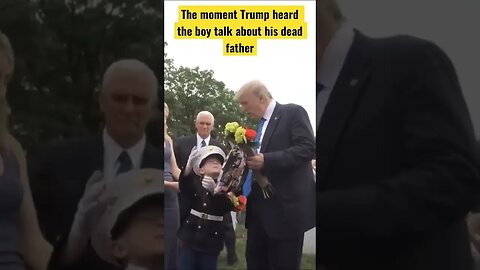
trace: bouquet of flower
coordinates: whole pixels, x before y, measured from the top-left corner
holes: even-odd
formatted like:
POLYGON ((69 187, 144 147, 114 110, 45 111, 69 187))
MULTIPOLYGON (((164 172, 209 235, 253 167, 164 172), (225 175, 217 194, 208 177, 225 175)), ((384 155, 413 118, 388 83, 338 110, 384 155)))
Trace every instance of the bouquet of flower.
POLYGON ((215 192, 224 192, 226 193, 231 192, 237 195, 241 194, 244 181, 245 181, 246 175, 244 172, 246 168, 246 156, 244 152, 235 144, 230 151, 223 166, 222 172, 216 187, 215 192))
MULTIPOLYGON (((256 133, 257 132, 251 129, 242 127, 236 122, 230 122, 225 125, 225 131, 224 133, 232 148, 223 167, 223 173, 217 186, 220 190, 227 191, 231 191, 236 194, 240 194, 247 176, 248 168, 246 164, 246 158, 255 155, 254 148, 259 147, 258 142, 255 142, 256 133)), ((253 179, 261 188, 266 199, 273 195, 273 187, 266 177, 259 172, 261 171, 253 170, 253 179)))
POLYGON ((237 145, 247 145, 250 147, 258 147, 258 143, 254 141, 256 136, 256 131, 251 129, 242 127, 236 122, 230 122, 225 125, 225 129, 224 133, 227 140, 228 139, 232 144, 233 142, 237 145))
POLYGON ((230 200, 231 200, 234 206, 234 211, 237 212, 242 212, 245 208, 247 202, 247 198, 243 195, 241 195, 237 196, 232 193, 229 193, 230 200))

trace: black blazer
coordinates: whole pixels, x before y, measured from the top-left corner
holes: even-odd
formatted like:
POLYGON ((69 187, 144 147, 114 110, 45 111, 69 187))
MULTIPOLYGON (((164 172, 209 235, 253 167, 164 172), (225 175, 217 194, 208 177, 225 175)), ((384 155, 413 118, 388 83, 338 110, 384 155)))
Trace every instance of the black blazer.
MULTIPOLYGON (((173 142, 174 147, 174 151, 178 167, 182 169, 185 167, 192 149, 194 147, 197 145, 197 140, 196 133, 195 135, 185 136, 183 136, 177 139, 173 142)), ((210 138, 209 145, 212 145, 217 146, 221 148, 225 151, 224 147, 216 140, 212 138, 210 138)))
POLYGON ((454 270, 473 269, 464 217, 471 208, 480 187, 480 177, 474 153, 474 134, 470 118, 453 65, 442 50, 430 42, 407 36, 399 36, 380 39, 369 38, 356 31, 354 41, 326 108, 317 131, 317 265, 325 265, 327 269, 353 269, 449 269, 454 270))
MULTIPOLYGON (((46 238, 54 247, 54 252, 51 261, 51 269, 57 269, 56 264, 62 250, 65 246, 77 207, 78 203, 84 192, 86 182, 95 170, 103 170, 103 142, 101 136, 85 139, 79 139, 64 141, 47 146, 35 156, 29 156, 29 175, 32 192, 41 228, 46 238)), ((154 168, 163 169, 163 155, 162 151, 147 144, 143 154, 142 168, 154 168)), ((112 265, 107 265, 96 256, 93 251, 89 250, 88 258, 84 258, 81 263, 69 269, 115 269, 112 265)))
POLYGON ((313 132, 307 113, 302 107, 294 104, 288 104, 284 105, 277 103, 263 137, 260 150, 264 155, 264 167, 261 173, 269 179, 276 193, 268 199, 264 199, 263 195, 258 185, 254 182, 251 193, 247 200, 246 223, 247 229, 251 222, 259 222, 271 238, 286 238, 298 236, 315 226, 315 183, 311 164, 315 151, 313 132))
MULTIPOLYGON (((183 220, 177 235, 180 240, 191 248, 198 251, 216 255, 220 253, 224 245, 224 239, 225 227, 223 221, 215 221, 206 219, 202 219, 192 214, 187 213, 186 217, 183 220)), ((223 193, 213 195, 202 187, 202 178, 191 172, 187 177, 183 176, 183 171, 179 181, 180 187, 182 191, 189 199, 191 208, 202 213, 218 216, 229 216, 234 207, 227 195, 223 193)))

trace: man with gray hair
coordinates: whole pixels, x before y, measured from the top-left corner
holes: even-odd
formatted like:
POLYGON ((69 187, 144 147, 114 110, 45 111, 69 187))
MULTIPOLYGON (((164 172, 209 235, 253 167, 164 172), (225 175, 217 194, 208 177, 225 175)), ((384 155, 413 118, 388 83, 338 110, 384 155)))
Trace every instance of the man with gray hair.
POLYGON ((152 70, 145 64, 135 59, 127 59, 114 62, 105 72, 99 98, 100 108, 104 116, 105 126, 102 133, 91 138, 74 139, 55 143, 48 146, 35 157, 31 158, 29 175, 41 225, 47 239, 56 246, 51 264, 51 269, 117 269, 98 258, 89 244, 89 238, 99 205, 95 196, 87 196, 86 190, 92 186, 86 182, 111 181, 120 173, 141 168, 152 168, 163 169, 163 156, 162 151, 148 144, 145 138, 145 128, 157 103, 157 79, 152 70))
POLYGON ((307 112, 301 106, 294 104, 281 104, 275 101, 266 86, 262 82, 254 80, 247 83, 240 88, 236 94, 235 98, 250 119, 258 121, 256 141, 260 145, 255 156, 249 157, 247 162, 249 169, 258 171, 267 178, 273 188, 274 193, 268 198, 264 197, 261 186, 254 180, 251 173, 247 176, 243 189, 243 195, 248 196, 246 215, 247 240, 246 247, 247 269, 286 269, 291 270, 300 269, 304 236, 305 232, 315 227, 315 185, 311 162, 314 156, 315 148, 313 132, 307 112))

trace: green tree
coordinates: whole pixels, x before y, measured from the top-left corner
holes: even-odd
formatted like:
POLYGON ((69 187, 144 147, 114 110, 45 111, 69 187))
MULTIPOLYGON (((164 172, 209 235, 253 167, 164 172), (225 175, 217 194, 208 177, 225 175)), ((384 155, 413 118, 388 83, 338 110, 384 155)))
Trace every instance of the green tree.
POLYGON ((213 70, 204 70, 199 67, 192 68, 180 66, 176 68, 173 60, 168 58, 165 53, 165 80, 164 84, 165 92, 165 100, 169 106, 170 110, 170 115, 168 124, 170 135, 174 138, 184 135, 195 134, 194 120, 198 112, 205 110, 210 111, 215 117, 215 126, 212 132, 212 137, 222 140, 224 127, 227 122, 236 121, 243 125, 253 127, 253 122, 247 118, 245 113, 242 112, 238 104, 234 99, 235 93, 226 87, 224 83, 215 79, 213 70))

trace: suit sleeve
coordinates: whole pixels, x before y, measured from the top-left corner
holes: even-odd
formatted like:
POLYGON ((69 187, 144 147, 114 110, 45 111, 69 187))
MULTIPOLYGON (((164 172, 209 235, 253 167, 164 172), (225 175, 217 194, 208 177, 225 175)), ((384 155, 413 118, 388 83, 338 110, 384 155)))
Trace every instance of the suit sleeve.
POLYGON ((478 162, 474 153, 474 135, 469 114, 453 66, 448 58, 438 47, 430 43, 415 50, 408 66, 412 68, 402 89, 402 116, 401 130, 403 134, 402 149, 406 157, 401 169, 395 174, 372 185, 340 190, 334 190, 317 193, 317 229, 318 237, 328 239, 338 237, 354 238, 358 234, 373 240, 415 235, 431 229, 436 225, 462 218, 473 205, 479 189, 479 179, 478 162))
POLYGON ((177 163, 178 166, 180 170, 183 170, 186 165, 185 155, 183 154, 184 152, 182 148, 184 148, 185 140, 185 138, 183 137, 172 141, 173 147, 173 151, 175 155, 177 163))
MULTIPOLYGON (((306 111, 301 106, 295 106, 288 112, 289 122, 291 123, 290 130, 286 131, 291 138, 291 142, 290 147, 282 150, 264 153, 264 170, 268 171, 272 171, 280 169, 291 169, 302 165, 314 159, 315 153, 315 145, 313 135, 313 131, 306 111)), ((275 134, 272 136, 287 136, 287 134, 275 134)))

